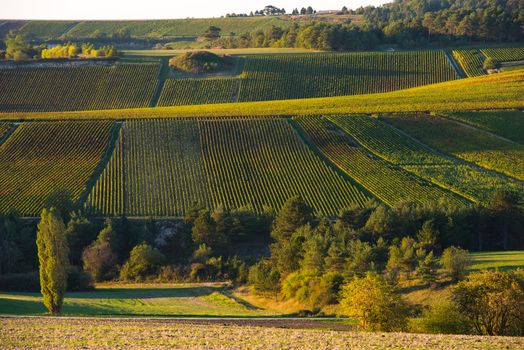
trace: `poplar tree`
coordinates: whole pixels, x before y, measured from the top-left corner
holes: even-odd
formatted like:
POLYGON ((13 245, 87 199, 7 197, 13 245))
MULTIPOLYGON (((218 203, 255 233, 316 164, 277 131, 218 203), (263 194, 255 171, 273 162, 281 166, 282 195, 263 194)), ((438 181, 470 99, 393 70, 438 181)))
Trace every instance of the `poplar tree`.
POLYGON ((45 307, 54 315, 58 314, 62 308, 64 296, 67 286, 68 271, 69 263, 68 259, 69 251, 66 234, 66 228, 64 223, 58 210, 53 207, 42 211, 40 223, 38 224, 37 237, 36 241, 38 250, 40 281, 43 300, 45 307))

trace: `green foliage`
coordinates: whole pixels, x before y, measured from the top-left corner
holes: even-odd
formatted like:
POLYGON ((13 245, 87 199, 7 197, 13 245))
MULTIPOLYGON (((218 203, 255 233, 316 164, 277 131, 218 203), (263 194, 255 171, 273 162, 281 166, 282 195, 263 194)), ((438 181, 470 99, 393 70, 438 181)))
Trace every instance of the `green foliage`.
POLYGON ((173 57, 169 61, 169 65, 171 68, 195 74, 201 74, 227 70, 234 64, 231 58, 227 56, 220 56, 208 51, 189 51, 182 55, 173 57))
POLYGON ((496 62, 517 61, 524 60, 524 47, 519 47, 517 48, 488 48, 479 50, 487 57, 489 57, 496 62))
POLYGON ((452 246, 444 250, 441 259, 441 263, 446 272, 451 278, 455 282, 459 281, 465 277, 467 273, 468 268, 471 262, 471 259, 466 250, 452 246))
POLYGON ((42 67, 17 67, 17 69, 1 69, 0 78, 3 87, 0 91, 0 108, 4 111, 60 111, 149 107, 158 82, 157 78, 160 67, 160 63, 116 63, 111 65, 105 64, 97 64, 74 66, 66 66, 42 67), (81 95, 77 91, 82 91, 81 95))
POLYGON ((210 26, 202 33, 201 37, 207 40, 214 41, 212 40, 216 40, 220 38, 221 28, 214 26, 210 26))
POLYGON ((24 36, 16 32, 12 31, 7 35, 5 43, 6 48, 5 55, 6 59, 12 59, 16 61, 25 60, 32 58, 34 51, 31 45, 25 40, 24 36))
POLYGON ((426 254, 426 253, 423 250, 417 251, 419 261, 415 271, 418 277, 425 283, 431 284, 437 280, 437 271, 439 267, 438 260, 434 257, 433 250, 426 254))
POLYGON ((267 261, 261 260, 250 268, 249 273, 248 280, 251 285, 253 285, 256 290, 264 292, 272 292, 276 296, 280 288, 280 275, 267 261))
POLYGON ((498 271, 485 271, 471 274, 468 279, 458 284, 452 291, 452 299, 457 305, 458 309, 471 323, 478 334, 495 335, 513 335, 520 336, 524 335, 524 270, 506 272, 498 271))
POLYGON ((488 57, 484 60, 483 64, 483 68, 486 70, 494 69, 498 66, 497 65, 494 60, 490 57, 488 57))
POLYGON ((131 250, 130 257, 122 267, 120 274, 120 278, 124 280, 142 280, 151 275, 156 273, 160 267, 165 264, 165 258, 157 249, 143 243, 136 246, 131 250))
POLYGON ((407 305, 403 301, 397 291, 386 282, 382 277, 375 273, 369 273, 364 277, 356 277, 348 283, 342 287, 340 307, 343 313, 348 316, 356 318, 359 322, 360 328, 370 331, 400 331, 405 329, 407 325, 407 305))
POLYGON ((59 313, 62 307, 64 295, 67 287, 67 280, 69 264, 68 258, 69 252, 66 234, 65 235, 66 228, 60 216, 60 214, 55 208, 42 210, 40 223, 38 224, 37 239, 38 254, 39 260, 40 282, 42 296, 44 304, 49 311, 55 315, 59 313))
POLYGON ((472 330, 468 321, 458 310, 454 303, 447 301, 439 301, 429 305, 431 306, 423 311, 420 319, 411 320, 410 325, 410 331, 434 334, 469 334, 472 330))

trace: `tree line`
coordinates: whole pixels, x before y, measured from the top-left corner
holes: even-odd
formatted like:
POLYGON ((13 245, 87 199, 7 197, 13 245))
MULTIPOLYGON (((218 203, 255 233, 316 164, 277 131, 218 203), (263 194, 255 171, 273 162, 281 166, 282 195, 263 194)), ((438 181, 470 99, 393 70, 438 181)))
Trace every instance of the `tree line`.
POLYGON ((363 329, 389 331, 410 329, 428 332, 475 333, 495 335, 522 334, 522 302, 524 298, 524 276, 522 272, 483 272, 467 276, 470 259, 466 249, 523 249, 524 214, 521 201, 513 193, 505 191, 498 192, 488 207, 457 207, 443 202, 424 205, 402 203, 392 208, 372 202, 363 207, 354 207, 343 210, 335 220, 316 216, 311 208, 299 197, 290 198, 277 214, 269 210, 263 215, 255 214, 248 208, 229 210, 219 207, 212 211, 196 203, 181 220, 159 220, 131 221, 124 217, 101 220, 76 209, 67 191, 59 190, 48 197, 38 223, 23 221, 14 211, 0 218, 0 284, 3 289, 34 291, 40 289, 46 306, 51 313, 59 313, 66 290, 93 289, 93 281, 157 281, 172 282, 231 281, 235 284, 251 284, 256 291, 278 298, 299 300, 315 314, 325 305, 340 305, 341 314, 356 318, 363 329), (450 302, 435 305, 423 310, 404 301, 400 296, 399 284, 415 281, 435 290, 457 282, 450 302), (417 324, 409 318, 422 315, 417 324))

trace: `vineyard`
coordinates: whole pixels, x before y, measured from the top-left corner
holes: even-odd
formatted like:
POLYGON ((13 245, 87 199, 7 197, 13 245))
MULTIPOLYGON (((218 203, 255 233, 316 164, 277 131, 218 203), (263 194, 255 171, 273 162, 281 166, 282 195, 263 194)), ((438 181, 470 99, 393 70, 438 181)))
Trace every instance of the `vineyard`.
POLYGON ((165 20, 111 21, 84 21, 75 26, 68 34, 72 38, 90 38, 94 36, 95 32, 100 32, 105 34, 110 37, 120 30, 125 29, 129 31, 132 38, 158 38, 195 37, 200 36, 208 27, 213 25, 220 27, 223 33, 241 33, 246 31, 263 30, 270 28, 272 25, 279 26, 283 28, 289 26, 291 22, 275 17, 251 17, 247 18, 200 18, 165 20))
POLYGON ((453 50, 452 52, 454 57, 455 57, 463 69, 466 73, 468 77, 480 76, 485 74, 483 67, 483 61, 484 59, 481 54, 478 50, 453 50))
POLYGON ((188 207, 195 202, 209 204, 207 186, 200 149, 198 129, 196 121, 182 120, 159 120, 157 121, 130 121, 125 124, 121 136, 119 146, 116 150, 111 161, 90 195, 90 204, 105 215, 116 215, 125 213, 134 216, 182 216, 188 207))
POLYGON ((50 122, 26 123, 19 125, 12 135, 0 146, 0 181, 1 185, 0 190, 0 213, 8 212, 12 208, 16 208, 22 215, 31 216, 39 214, 45 199, 49 194, 59 189, 65 189, 70 191, 74 200, 78 200, 85 191, 88 183, 104 154, 109 142, 114 123, 105 121, 65 122, 50 122))
POLYGON ((68 21, 29 21, 20 29, 20 33, 31 39, 43 39, 41 40, 57 39, 61 37, 66 31, 74 26, 78 22, 68 21))
POLYGON ((118 63, 113 65, 92 65, 73 67, 37 67, 10 69, 0 69, 0 83, 2 87, 0 91, 0 111, 58 111, 129 108, 148 107, 158 82, 157 81, 160 64, 140 64, 118 63))
POLYGON ((497 189, 509 188, 524 194, 524 187, 516 181, 481 170, 476 167, 438 153, 419 143, 398 130, 379 120, 365 116, 338 116, 329 118, 342 128, 353 138, 369 151, 378 156, 415 174, 419 177, 454 192, 475 202, 486 203, 497 189))
POLYGON ((508 141, 480 130, 465 126, 443 118, 411 114, 413 115, 392 115, 382 117, 388 122, 401 129, 429 146, 469 162, 475 163, 482 167, 502 173, 520 180, 524 180, 524 146, 519 144, 508 141))
POLYGON ((207 173, 212 202, 214 206, 221 204, 227 207, 239 207, 250 205, 257 211, 262 211, 266 207, 279 209, 287 199, 295 195, 301 195, 318 213, 331 216, 336 215, 341 209, 355 205, 363 205, 369 198, 354 185, 337 173, 310 150, 286 119, 266 119, 250 120, 244 119, 223 121, 215 120, 203 120, 199 122, 200 135, 205 168, 207 173))
POLYGON ((501 62, 515 61, 519 61, 524 60, 524 46, 519 48, 497 48, 483 49, 479 50, 487 57, 490 57, 496 61, 501 62))
POLYGON ((438 113, 442 116, 462 122, 496 134, 519 143, 524 144, 524 112, 516 111, 484 111, 480 112, 458 112, 438 113))
POLYGON ((355 145, 353 141, 326 119, 318 117, 299 117, 295 119, 311 140, 321 151, 327 157, 342 170, 361 184, 382 201, 392 206, 402 202, 410 201, 415 202, 436 202, 444 198, 456 203, 462 203, 462 200, 436 186, 422 180, 401 169, 392 166, 384 161, 371 157, 355 145))
POLYGON ((246 58, 239 94, 239 101, 251 101, 274 100, 375 93, 391 91, 456 79, 456 74, 442 51, 419 51, 417 52, 399 52, 393 53, 379 52, 327 54, 278 55, 251 57, 246 58))
POLYGON ((4 136, 11 127, 11 124, 7 123, 0 122, 0 145, 4 136))
POLYGON ((234 102, 238 91, 240 80, 236 78, 215 78, 211 79, 170 79, 166 80, 157 106, 169 106, 219 103, 234 102))

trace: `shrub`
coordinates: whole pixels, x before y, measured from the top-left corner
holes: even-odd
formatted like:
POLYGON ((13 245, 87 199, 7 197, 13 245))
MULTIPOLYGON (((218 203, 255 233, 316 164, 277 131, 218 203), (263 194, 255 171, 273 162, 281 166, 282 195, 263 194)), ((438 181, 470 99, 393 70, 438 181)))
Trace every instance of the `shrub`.
POLYGON ((424 310, 420 319, 415 319, 410 322, 410 331, 422 333, 449 334, 468 334, 471 332, 471 328, 467 320, 458 310, 455 304, 448 301, 443 301, 432 304, 429 308, 424 310))
POLYGON ((255 290, 267 292, 272 292, 275 294, 275 298, 280 288, 280 274, 266 261, 263 260, 252 266, 249 272, 248 280, 250 284, 254 285, 255 290))
POLYGON ((100 281, 112 279, 116 276, 116 269, 117 257, 111 248, 110 243, 105 240, 98 239, 84 250, 82 254, 83 267, 85 271, 89 272, 96 281, 100 281))
POLYGON ((466 280, 459 283, 452 291, 452 299, 456 304, 459 310, 471 323, 478 334, 497 335, 513 335, 520 336, 524 335, 524 270, 520 269, 515 271, 484 271, 472 274, 466 280))
POLYGON ((494 69, 496 68, 496 64, 494 60, 490 57, 488 57, 484 60, 483 64, 483 68, 486 70, 490 69, 494 69))
POLYGON ((83 270, 76 266, 70 266, 67 283, 67 291, 90 291, 94 289, 93 279, 91 275, 83 270))
POLYGON ((134 247, 130 253, 130 257, 123 266, 120 273, 120 278, 124 280, 142 280, 149 276, 156 274, 160 266, 165 265, 165 258, 157 249, 143 243, 134 247))
POLYGON ((401 298, 400 294, 379 275, 375 273, 370 272, 361 278, 357 277, 342 287, 340 307, 343 313, 348 316, 356 318, 359 322, 359 327, 365 330, 376 331, 400 331, 405 329, 407 325, 408 310, 408 306, 401 298))

